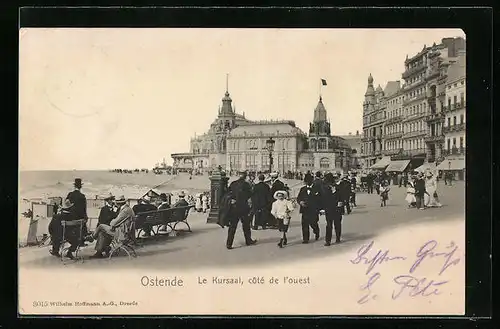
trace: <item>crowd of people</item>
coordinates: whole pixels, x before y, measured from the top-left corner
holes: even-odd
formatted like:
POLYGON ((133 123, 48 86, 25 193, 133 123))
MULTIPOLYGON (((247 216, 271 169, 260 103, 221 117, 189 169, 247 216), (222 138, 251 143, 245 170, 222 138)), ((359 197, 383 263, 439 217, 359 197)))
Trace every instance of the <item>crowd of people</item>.
MULTIPOLYGON (((258 176, 258 183, 254 184, 246 171, 241 171, 238 179, 230 184, 220 203, 219 224, 223 227, 228 227, 228 233, 226 244, 227 249, 232 249, 235 233, 239 222, 241 222, 246 244, 251 246, 257 242, 252 237, 251 227, 255 230, 261 229, 276 229, 281 232, 278 247, 283 248, 288 243, 286 234, 289 228, 291 213, 296 207, 290 196, 290 190, 279 178, 276 172, 272 173, 267 181, 263 173, 258 176)), ((310 240, 310 228, 312 230, 316 241, 320 238, 319 215, 325 215, 327 224, 325 236, 325 246, 330 246, 332 242, 333 228, 335 228, 335 243, 341 243, 341 226, 342 216, 351 213, 353 207, 356 207, 356 178, 354 173, 346 175, 316 172, 314 176, 310 172, 306 172, 303 180, 305 185, 301 188, 295 201, 300 210, 302 231, 302 243, 307 244, 310 240)))

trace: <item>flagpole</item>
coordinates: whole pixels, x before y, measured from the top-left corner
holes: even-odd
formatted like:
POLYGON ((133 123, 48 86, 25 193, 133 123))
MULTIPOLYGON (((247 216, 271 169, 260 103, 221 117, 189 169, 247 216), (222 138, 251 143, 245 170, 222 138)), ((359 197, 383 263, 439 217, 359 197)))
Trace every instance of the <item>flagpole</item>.
POLYGON ((319 91, 319 95, 321 99, 322 95, 322 81, 320 78, 320 82, 319 87, 320 85, 319 91))

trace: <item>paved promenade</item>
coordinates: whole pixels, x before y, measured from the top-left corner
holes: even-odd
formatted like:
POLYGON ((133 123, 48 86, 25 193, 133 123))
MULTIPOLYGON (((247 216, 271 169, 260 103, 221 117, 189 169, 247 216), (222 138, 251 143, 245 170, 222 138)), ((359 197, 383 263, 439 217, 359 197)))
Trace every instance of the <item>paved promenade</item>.
POLYGON ((214 224, 206 224, 206 214, 193 213, 188 216, 193 232, 175 236, 164 236, 147 240, 137 250, 138 258, 115 257, 111 260, 105 259, 95 260, 87 258, 94 253, 93 243, 81 251, 85 258, 84 262, 68 263, 64 266, 59 259, 49 255, 48 248, 29 247, 19 249, 19 265, 24 268, 32 267, 59 270, 69 267, 90 270, 110 268, 151 269, 189 269, 205 267, 250 267, 283 262, 296 262, 300 265, 300 260, 319 258, 356 249, 366 240, 376 240, 379 234, 395 227, 427 221, 435 222, 450 219, 465 218, 465 186, 463 182, 457 182, 451 188, 440 182, 438 191, 443 207, 423 210, 408 209, 405 200, 405 188, 392 186, 387 207, 381 208, 378 194, 357 193, 357 206, 350 215, 345 216, 343 222, 343 244, 324 247, 325 218, 320 216, 321 239, 306 245, 301 244, 300 216, 298 210, 294 211, 288 236, 289 245, 281 250, 276 245, 279 239, 279 233, 274 230, 264 230, 252 231, 253 237, 258 240, 257 245, 246 247, 240 226, 238 229, 233 250, 226 250, 225 245, 227 231, 214 224))

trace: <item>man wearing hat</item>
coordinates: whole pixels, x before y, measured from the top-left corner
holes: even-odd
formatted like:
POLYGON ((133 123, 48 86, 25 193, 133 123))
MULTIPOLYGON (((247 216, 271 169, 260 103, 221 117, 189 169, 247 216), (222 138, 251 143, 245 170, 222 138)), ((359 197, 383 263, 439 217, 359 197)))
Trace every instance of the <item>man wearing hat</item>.
POLYGON ((81 191, 83 184, 81 178, 75 178, 74 183, 74 190, 69 193, 66 198, 68 200, 74 205, 72 210, 76 219, 84 219, 85 223, 83 226, 82 232, 83 236, 87 236, 87 232, 88 232, 86 223, 88 219, 87 212, 87 202, 86 197, 81 191))
MULTIPOLYGON (((60 212, 53 215, 51 222, 49 224, 48 231, 51 236, 52 244, 52 248, 50 251, 51 254, 55 256, 60 257, 59 250, 62 242, 63 236, 63 230, 61 222, 64 221, 71 221, 76 220, 72 210, 74 206, 69 200, 65 200, 60 208, 60 212)), ((71 245, 66 255, 65 256, 69 258, 74 259, 73 253, 77 248, 80 242, 80 231, 79 233, 80 226, 67 226, 65 234, 65 238, 71 245)))
POLYGON ((264 174, 259 174, 258 178, 259 182, 254 186, 253 190, 252 199, 253 211, 255 214, 254 226, 253 227, 256 231, 260 225, 265 230, 269 220, 270 212, 270 208, 273 200, 271 194, 269 185, 264 182, 265 178, 264 174))
POLYGON ((247 175, 246 171, 239 171, 239 178, 231 183, 228 189, 231 196, 230 202, 231 206, 228 214, 229 220, 229 226, 226 244, 227 249, 233 249, 233 242, 239 220, 242 222, 242 227, 245 239, 246 245, 252 245, 257 242, 251 238, 251 217, 249 216, 252 205, 251 199, 252 195, 252 190, 250 184, 246 181, 247 175))
POLYGON ((129 239, 127 228, 134 216, 134 212, 127 203, 127 201, 123 195, 115 199, 115 203, 118 207, 118 215, 111 221, 109 225, 103 224, 99 225, 93 235, 93 236, 97 241, 95 247, 96 253, 91 258, 99 258, 103 257, 103 253, 109 253, 110 249, 110 244, 114 236, 120 239, 129 239))
MULTIPOLYGON (((150 211, 156 211, 157 207, 149 202, 149 201, 146 197, 142 197, 144 198, 139 199, 137 204, 132 207, 134 214, 138 215, 138 214, 150 211)), ((145 237, 151 236, 151 231, 152 227, 144 225, 142 229, 145 237)))
POLYGON ((100 210, 99 216, 98 219, 98 225, 101 224, 105 224, 109 225, 109 224, 113 218, 114 218, 118 215, 117 214, 114 209, 113 200, 114 200, 114 196, 110 194, 109 196, 104 199, 105 203, 105 204, 100 210))
POLYGON ((325 240, 325 246, 330 246, 332 238, 333 228, 334 226, 335 230, 336 239, 335 243, 340 243, 341 233, 341 228, 342 214, 341 209, 343 205, 335 182, 335 178, 333 174, 327 173, 324 178, 325 182, 325 193, 323 197, 323 203, 325 206, 326 227, 325 240))
POLYGON ((320 235, 318 222, 319 220, 319 214, 321 202, 321 197, 320 192, 313 184, 314 179, 312 175, 308 173, 304 178, 305 185, 301 188, 297 197, 297 201, 300 206, 300 213, 303 215, 301 220, 303 240, 302 243, 307 244, 310 238, 310 232, 309 227, 312 228, 315 235, 315 239, 318 240, 320 235))
POLYGON ((181 191, 178 196, 179 199, 177 201, 174 205, 173 208, 181 207, 185 207, 189 206, 188 202, 185 200, 185 196, 186 196, 184 191, 181 191))

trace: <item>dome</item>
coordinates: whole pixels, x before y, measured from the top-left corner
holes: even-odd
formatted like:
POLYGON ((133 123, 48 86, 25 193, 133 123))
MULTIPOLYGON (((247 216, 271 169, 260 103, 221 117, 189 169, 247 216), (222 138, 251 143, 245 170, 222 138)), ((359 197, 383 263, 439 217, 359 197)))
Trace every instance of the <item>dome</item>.
POLYGON ((378 85, 378 87, 376 89, 377 92, 382 92, 383 91, 380 85, 378 85))

